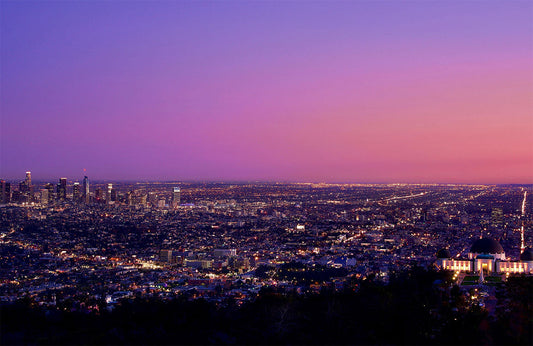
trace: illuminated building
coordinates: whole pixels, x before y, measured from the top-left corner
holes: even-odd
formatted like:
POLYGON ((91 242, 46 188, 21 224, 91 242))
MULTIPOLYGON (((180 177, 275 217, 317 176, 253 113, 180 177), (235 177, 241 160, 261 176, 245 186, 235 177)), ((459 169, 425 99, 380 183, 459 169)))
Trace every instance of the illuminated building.
POLYGON ((31 201, 32 193, 31 176, 31 172, 27 171, 29 172, 26 172, 25 180, 19 183, 19 191, 20 195, 18 199, 21 202, 27 201, 31 201))
POLYGON ((48 190, 48 204, 50 204, 52 202, 54 194, 54 188, 53 184, 49 183, 47 183, 44 188, 48 190))
POLYGON ((171 201, 172 199, 172 208, 177 208, 180 204, 180 187, 175 187, 174 186, 171 201))
POLYGON ((442 249, 437 252, 437 266, 443 269, 456 271, 469 272, 482 272, 486 275, 492 273, 518 273, 533 274, 533 250, 527 247, 522 253, 518 261, 513 261, 506 258, 504 250, 498 241, 490 238, 481 238, 474 242, 466 259, 453 258, 447 249, 442 249))
POLYGON ((187 267, 207 269, 212 267, 213 261, 211 260, 193 260, 185 259, 184 262, 184 266, 187 267))
POLYGON ((40 204, 43 206, 47 206, 49 202, 49 190, 45 188, 40 190, 40 204))
POLYGON ((79 182, 74 182, 73 187, 73 200, 75 201, 79 201, 80 197, 80 186, 79 182))
POLYGON ((102 189, 98 188, 95 190, 94 197, 94 201, 97 203, 102 203, 103 201, 103 193, 102 189))
POLYGON ((162 249, 160 252, 160 261, 163 262, 171 263, 172 261, 172 250, 170 250, 162 249))
POLYGON ((67 178, 60 178, 59 182, 57 186, 57 199, 61 200, 65 200, 66 198, 67 180, 67 178))
POLYGON ((11 187, 10 183, 3 180, 0 180, 0 203, 5 204, 5 203, 9 203, 11 200, 11 187))
POLYGON ((87 176, 84 176, 83 183, 83 195, 84 203, 86 203, 86 204, 90 203, 90 195, 89 184, 89 180, 87 176))
POLYGON ((106 201, 106 203, 110 204, 112 199, 111 199, 113 188, 113 186, 110 182, 107 186, 106 201))
POLYGON ((32 184, 31 179, 31 173, 32 172, 28 171, 27 170, 25 180, 25 184, 28 189, 29 190, 31 191, 32 184))
POLYGON ((237 250, 235 249, 214 249, 214 257, 220 258, 221 257, 235 257, 237 254, 237 250))

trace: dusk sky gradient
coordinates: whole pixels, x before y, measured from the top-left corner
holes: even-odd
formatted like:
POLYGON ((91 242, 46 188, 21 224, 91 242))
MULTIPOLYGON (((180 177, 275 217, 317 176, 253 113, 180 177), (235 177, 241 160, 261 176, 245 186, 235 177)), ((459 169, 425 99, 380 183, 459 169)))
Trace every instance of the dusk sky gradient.
POLYGON ((268 180, 310 182, 370 182, 533 183, 533 1, 216 1, 206 2, 172 1, 1 1, 0 178, 23 180, 25 171, 30 170, 34 179, 55 181, 60 175, 80 181, 85 167, 90 179, 199 180, 268 180))

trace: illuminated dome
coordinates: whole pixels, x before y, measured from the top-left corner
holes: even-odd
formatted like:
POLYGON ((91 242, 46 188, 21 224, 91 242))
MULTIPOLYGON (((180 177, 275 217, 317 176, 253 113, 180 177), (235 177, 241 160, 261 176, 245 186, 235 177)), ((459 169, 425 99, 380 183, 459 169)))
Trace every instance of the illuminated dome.
POLYGON ((502 247, 499 242, 491 238, 482 238, 475 241, 472 246, 470 250, 471 253, 482 254, 504 254, 504 251, 502 247))
POLYGON ((451 255, 448 249, 442 249, 438 251, 436 255, 438 259, 439 258, 451 258, 451 255))
POLYGON ((527 248, 525 248, 523 253, 520 256, 520 260, 523 261, 533 261, 533 249, 529 247, 527 248))

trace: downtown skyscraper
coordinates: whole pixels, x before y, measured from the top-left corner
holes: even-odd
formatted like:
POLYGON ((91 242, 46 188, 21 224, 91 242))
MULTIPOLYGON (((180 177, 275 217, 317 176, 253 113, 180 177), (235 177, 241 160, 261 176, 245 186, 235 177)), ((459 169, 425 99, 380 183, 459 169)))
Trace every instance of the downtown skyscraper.
POLYGON ((83 189, 82 194, 84 203, 89 204, 90 202, 90 193, 89 184, 89 180, 87 176, 84 176, 83 183, 83 189))

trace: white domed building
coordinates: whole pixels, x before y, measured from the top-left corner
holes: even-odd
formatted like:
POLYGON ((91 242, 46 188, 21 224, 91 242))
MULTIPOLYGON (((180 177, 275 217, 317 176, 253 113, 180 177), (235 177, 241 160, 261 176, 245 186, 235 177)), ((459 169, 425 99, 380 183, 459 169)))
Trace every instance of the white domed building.
POLYGON ((456 271, 475 272, 479 272, 483 271, 484 274, 499 273, 518 273, 533 274, 533 250, 527 247, 520 256, 519 261, 513 261, 506 258, 505 253, 500 243, 494 239, 490 238, 480 238, 474 242, 471 248, 467 259, 452 258, 450 252, 446 249, 439 250, 437 253, 437 259, 436 263, 439 268, 456 271))

